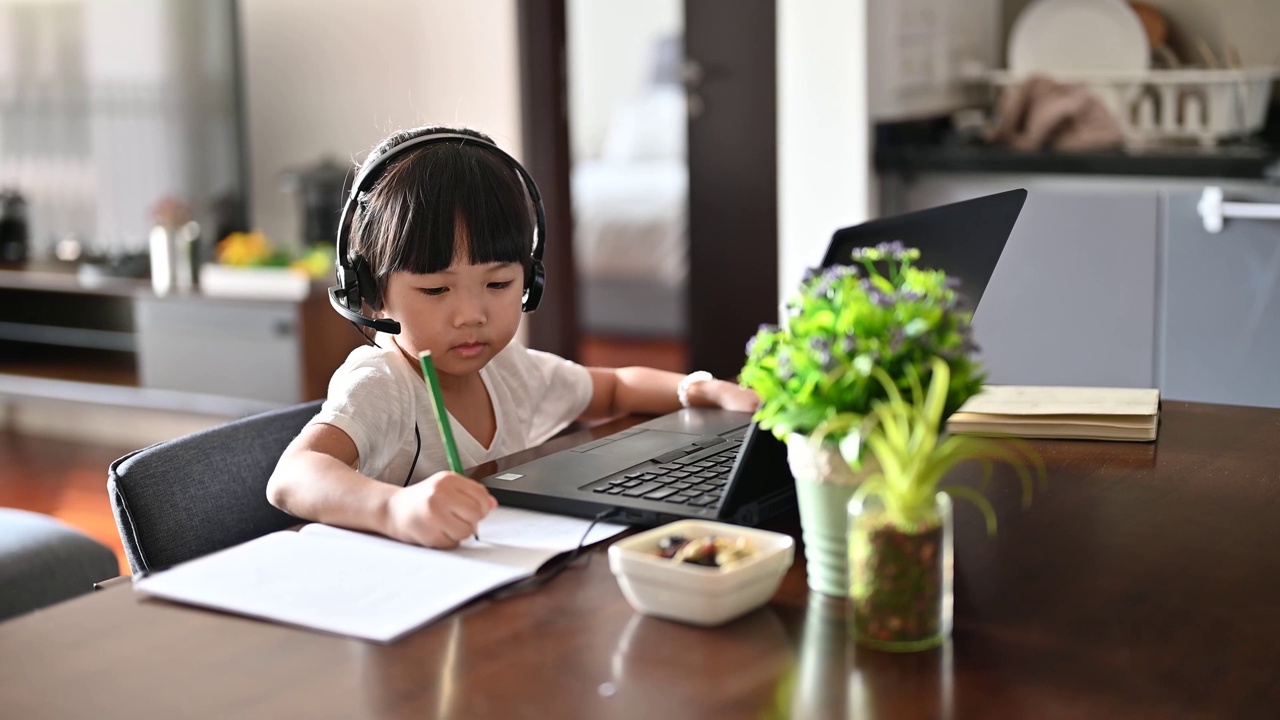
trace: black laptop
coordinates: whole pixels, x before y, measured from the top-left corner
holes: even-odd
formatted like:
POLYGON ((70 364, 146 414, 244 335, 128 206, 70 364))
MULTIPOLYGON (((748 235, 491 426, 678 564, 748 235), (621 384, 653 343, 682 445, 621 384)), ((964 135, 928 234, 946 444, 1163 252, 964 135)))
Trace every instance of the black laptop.
MULTIPOLYGON (((657 417, 630 429, 479 478, 502 505, 591 518, 609 509, 619 513, 610 519, 633 525, 655 525, 686 518, 710 519, 751 526, 795 507, 795 493, 783 443, 751 422, 751 414, 696 407, 657 417)), ((995 268, 1025 200, 1027 191, 1020 189, 865 223, 836 231, 823 261, 824 267, 848 261, 853 249, 895 239, 921 250, 920 266, 941 269, 960 279, 969 307, 974 310, 995 268)))

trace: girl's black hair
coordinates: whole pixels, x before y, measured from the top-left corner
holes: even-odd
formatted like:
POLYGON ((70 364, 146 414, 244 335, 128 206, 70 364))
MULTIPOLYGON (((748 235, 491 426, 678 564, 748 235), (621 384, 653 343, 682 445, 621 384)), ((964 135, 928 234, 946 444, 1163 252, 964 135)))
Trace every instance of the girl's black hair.
MULTIPOLYGON (((522 179, 506 159, 482 145, 456 139, 415 146, 390 160, 359 196, 349 246, 369 263, 378 287, 371 309, 380 310, 389 274, 402 271, 421 274, 440 272, 460 260, 476 264, 499 262, 519 263, 527 274, 531 260, 534 210, 522 179), (466 257, 456 258, 458 231, 464 234, 466 257)), ((492 143, 490 137, 469 129, 429 126, 398 132, 379 143, 364 161, 365 168, 398 144, 429 133, 458 133, 492 143)))

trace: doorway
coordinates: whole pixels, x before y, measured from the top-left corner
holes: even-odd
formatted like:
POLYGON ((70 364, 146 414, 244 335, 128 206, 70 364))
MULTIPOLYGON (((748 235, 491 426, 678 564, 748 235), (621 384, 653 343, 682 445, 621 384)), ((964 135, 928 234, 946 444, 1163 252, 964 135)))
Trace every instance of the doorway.
POLYGON ((761 323, 777 317, 777 240, 775 42, 775 9, 773 0, 521 0, 521 56, 526 162, 542 189, 550 223, 548 250, 552 312, 530 316, 530 344, 592 365, 643 364, 679 371, 706 369, 721 377, 735 378, 743 361, 745 342, 761 323))

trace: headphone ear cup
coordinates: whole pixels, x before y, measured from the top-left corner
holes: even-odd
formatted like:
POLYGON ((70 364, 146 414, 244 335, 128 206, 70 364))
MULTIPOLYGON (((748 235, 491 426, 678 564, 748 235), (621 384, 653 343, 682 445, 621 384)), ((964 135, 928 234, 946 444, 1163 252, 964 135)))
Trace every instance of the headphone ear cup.
POLYGON ((359 253, 353 255, 350 263, 354 274, 356 283, 353 294, 371 308, 376 310, 380 309, 381 304, 376 282, 369 264, 359 253))
POLYGON ((545 286, 546 279, 544 266, 540 260, 534 260, 527 275, 525 285, 525 296, 522 306, 522 310, 527 313, 535 311, 540 303, 545 286))

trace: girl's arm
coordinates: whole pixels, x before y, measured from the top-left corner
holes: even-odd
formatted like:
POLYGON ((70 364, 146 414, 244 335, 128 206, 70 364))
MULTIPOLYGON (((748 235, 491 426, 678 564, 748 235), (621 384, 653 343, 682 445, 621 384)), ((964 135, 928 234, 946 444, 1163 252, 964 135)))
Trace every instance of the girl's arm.
MULTIPOLYGON (((686 375, 644 367, 626 367, 617 369, 603 368, 588 368, 593 382, 593 398, 581 417, 590 419, 630 414, 661 415, 679 410, 681 406, 676 389, 686 375)), ((687 391, 691 406, 707 406, 747 412, 755 411, 759 402, 756 392, 722 380, 712 380, 692 383, 687 391)))
POLYGON ((357 530, 374 532, 403 541, 431 547, 455 547, 461 540, 474 534, 478 523, 497 503, 482 485, 471 479, 449 472, 441 472, 406 488, 401 488, 370 478, 357 472, 358 454, 355 444, 345 432, 331 425, 317 424, 305 428, 283 453, 268 483, 267 498, 276 507, 296 517, 357 530))

